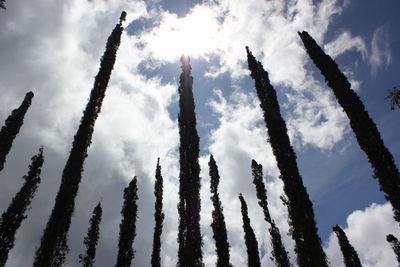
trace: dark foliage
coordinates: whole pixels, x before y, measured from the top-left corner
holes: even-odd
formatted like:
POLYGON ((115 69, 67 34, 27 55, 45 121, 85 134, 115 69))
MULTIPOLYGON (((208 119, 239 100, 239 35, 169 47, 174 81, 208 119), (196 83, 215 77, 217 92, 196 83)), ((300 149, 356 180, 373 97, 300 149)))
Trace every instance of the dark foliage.
POLYGON ((5 4, 5 0, 0 0, 0 8, 5 9, 6 9, 5 4))
POLYGON ((42 237, 40 246, 36 253, 34 264, 35 267, 54 266, 59 266, 63 264, 65 256, 68 251, 67 240, 67 235, 70 225, 71 218, 74 210, 74 203, 78 190, 82 175, 83 167, 88 148, 91 143, 95 122, 100 112, 102 103, 111 73, 115 62, 117 49, 118 49, 123 28, 121 24, 117 24, 107 41, 106 50, 102 58, 99 71, 95 79, 94 86, 91 92, 89 101, 84 112, 77 132, 74 138, 71 151, 62 175, 61 185, 56 198, 55 204, 42 237))
POLYGON ((360 147, 366 154, 370 163, 374 169, 374 175, 379 181, 381 191, 383 191, 386 199, 390 201, 393 207, 395 219, 400 223, 400 176, 399 171, 390 152, 386 147, 374 122, 370 117, 358 95, 351 89, 351 85, 343 73, 339 69, 336 63, 330 56, 326 55, 311 36, 304 31, 299 34, 310 57, 325 78, 329 87, 331 87, 339 103, 343 108, 349 119, 351 128, 353 129, 360 147))
POLYGON ((213 220, 211 225, 216 246, 216 250, 218 258, 216 267, 223 267, 232 266, 230 263, 230 258, 229 245, 226 227, 225 220, 223 213, 223 210, 219 196, 218 190, 218 186, 220 178, 217 165, 214 159, 213 155, 210 155, 209 166, 209 174, 211 179, 210 184, 211 195, 212 193, 211 199, 213 203, 214 209, 212 212, 212 216, 213 220))
POLYGON ((286 267, 291 266, 288 254, 282 242, 282 241, 279 229, 271 218, 269 211, 265 185, 263 181, 263 176, 262 165, 257 163, 255 160, 252 160, 252 169, 253 183, 255 184, 257 193, 258 203, 263 210, 265 221, 270 224, 269 232, 271 237, 271 244, 273 249, 272 253, 274 261, 278 267, 286 267))
POLYGON ((158 158, 155 176, 155 181, 154 194, 156 199, 155 204, 155 211, 154 215, 155 219, 155 225, 153 239, 153 249, 151 259, 151 263, 152 267, 160 267, 161 265, 160 248, 161 250, 161 238, 164 216, 164 214, 162 210, 163 206, 163 178, 161 172, 161 167, 159 163, 159 158, 158 158))
POLYGON ((337 225, 333 227, 333 231, 336 233, 339 243, 343 255, 345 266, 348 267, 360 267, 362 266, 358 255, 356 251, 352 245, 350 243, 345 233, 340 227, 341 226, 337 225))
POLYGON ((120 224, 120 230, 118 246, 118 253, 116 267, 127 267, 131 265, 131 261, 134 256, 133 242, 136 235, 136 224, 138 208, 137 203, 138 198, 137 191, 137 180, 136 175, 129 184, 124 190, 124 200, 123 207, 121 213, 123 217, 120 224))
POLYGON ((98 242, 100 225, 102 218, 102 210, 101 203, 99 202, 93 211, 92 216, 90 220, 90 225, 88 231, 87 236, 85 237, 83 242, 86 248, 86 250, 85 254, 80 254, 79 257, 79 262, 82 263, 82 266, 87 267, 92 267, 95 261, 96 251, 96 247, 98 242))
POLYGON ((241 210, 243 222, 243 228, 245 235, 245 242, 247 250, 248 260, 248 266, 251 267, 261 267, 259 254, 258 249, 258 242, 257 242, 255 234, 252 228, 250 223, 250 219, 248 216, 248 210, 247 205, 242 195, 243 194, 239 194, 239 199, 241 203, 241 210))
POLYGON ((0 266, 4 266, 7 260, 9 251, 14 247, 15 237, 16 232, 26 217, 25 213, 29 206, 35 194, 41 180, 40 175, 42 166, 44 161, 43 154, 43 148, 40 148, 38 154, 33 157, 28 173, 23 178, 25 181, 19 192, 16 194, 8 208, 2 215, 0 221, 0 266))
POLYGON ((32 99, 34 95, 31 91, 26 94, 24 100, 18 108, 13 110, 11 114, 6 118, 5 125, 1 127, 0 134, 0 172, 4 168, 4 164, 6 159, 6 157, 10 150, 13 142, 17 134, 18 134, 23 123, 24 117, 26 113, 32 102, 32 99))
POLYGON ((390 105, 390 109, 393 110, 394 110, 396 106, 399 108, 400 108, 400 86, 396 86, 398 87, 394 87, 392 90, 388 90, 388 96, 384 99, 389 99, 391 103, 390 105))
POLYGON ((198 162, 199 152, 199 137, 196 128, 195 106, 192 89, 193 79, 191 75, 191 68, 188 57, 182 56, 181 60, 182 66, 182 73, 180 76, 180 86, 178 87, 180 112, 178 116, 179 131, 180 137, 180 172, 179 179, 180 183, 179 192, 179 196, 180 200, 178 205, 179 219, 179 226, 178 241, 179 245, 178 252, 178 266, 192 267, 203 266, 202 259, 202 238, 200 230, 200 211, 201 207, 200 198, 200 167, 198 162))
POLYGON ((387 240, 390 244, 395 254, 396 254, 397 260, 399 263, 400 265, 400 243, 398 239, 394 236, 390 234, 388 235, 387 236, 387 240))
POLYGON ((312 203, 304 185, 298 169, 295 153, 290 143, 285 122, 282 117, 277 99, 276 92, 270 83, 268 74, 263 68, 262 64, 256 60, 246 46, 249 70, 251 71, 251 76, 255 81, 255 85, 264 115, 264 119, 267 127, 270 143, 279 168, 284 185, 284 191, 287 197, 287 204, 289 216, 289 224, 291 228, 291 234, 295 242, 295 251, 297 254, 297 261, 300 267, 318 266, 321 267, 328 266, 326 256, 322 248, 315 221, 312 203))

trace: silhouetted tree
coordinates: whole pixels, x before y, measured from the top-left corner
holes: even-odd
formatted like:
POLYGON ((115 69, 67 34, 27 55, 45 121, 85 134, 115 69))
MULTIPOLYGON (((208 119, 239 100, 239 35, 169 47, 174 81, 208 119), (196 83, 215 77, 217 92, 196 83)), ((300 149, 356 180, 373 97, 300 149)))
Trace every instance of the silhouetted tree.
POLYGON ((41 180, 40 175, 42 166, 44 161, 43 154, 43 148, 40 148, 38 154, 32 157, 32 161, 27 174, 23 178, 25 181, 19 192, 16 194, 8 208, 2 215, 0 221, 0 266, 4 266, 7 260, 9 251, 14 247, 15 236, 16 232, 21 225, 23 220, 27 217, 25 213, 29 206, 35 194, 41 180))
POLYGON ((400 108, 400 86, 396 86, 398 87, 394 87, 392 90, 388 90, 389 94, 388 95, 385 99, 389 99, 391 103, 390 105, 390 109, 393 110, 394 110, 396 106, 399 108, 400 108))
POLYGON ((378 179, 381 191, 383 191, 386 199, 390 201, 393 207, 395 219, 400 223, 400 176, 399 171, 390 152, 386 147, 374 122, 370 117, 358 95, 351 89, 351 85, 343 73, 339 69, 336 63, 330 56, 326 55, 311 36, 304 31, 299 34, 310 57, 314 63, 326 79, 328 86, 332 88, 334 94, 346 113, 349 119, 351 128, 353 129, 360 147, 366 154, 370 163, 374 169, 374 177, 378 179))
POLYGON ((387 240, 390 244, 395 254, 396 254, 397 260, 399 263, 400 265, 400 243, 398 239, 394 236, 390 234, 388 235, 387 236, 387 240))
POLYGON ((5 9, 6 9, 5 4, 5 0, 0 0, 0 8, 5 9))
POLYGON ((154 215, 155 219, 155 225, 153 239, 153 249, 151 259, 151 265, 154 267, 160 267, 161 265, 160 248, 161 250, 161 238, 164 216, 164 214, 162 210, 163 206, 163 178, 161 172, 161 167, 159 163, 159 159, 158 157, 155 176, 155 181, 154 194, 156 199, 155 204, 155 211, 154 215))
POLYGON ((231 266, 230 261, 229 245, 226 227, 223 210, 219 196, 218 189, 219 182, 220 178, 217 165, 214 159, 213 155, 210 155, 209 164, 209 174, 211 179, 210 184, 211 195, 212 193, 211 199, 213 203, 214 209, 212 212, 212 216, 213 220, 211 225, 213 232, 213 236, 215 240, 217 256, 218 256, 217 263, 217 267, 224 267, 231 266))
POLYGON ((250 223, 250 219, 248 216, 248 210, 247 205, 242 195, 243 194, 239 194, 239 199, 241 203, 241 209, 243 224, 243 228, 245 235, 245 242, 247 250, 248 260, 248 266, 251 267, 261 267, 260 260, 258 249, 258 243, 254 232, 252 228, 250 223))
POLYGON ((136 235, 136 224, 138 208, 137 203, 138 198, 137 191, 137 180, 136 175, 129 184, 124 190, 124 200, 123 207, 121 213, 123 217, 120 224, 120 230, 118 248, 118 253, 116 267, 127 267, 131 265, 131 260, 133 259, 135 251, 132 246, 136 235))
POLYGON ((92 216, 90 220, 90 225, 88 229, 87 236, 85 237, 83 242, 86 248, 86 250, 85 254, 80 254, 79 257, 79 262, 82 263, 82 266, 87 267, 92 267, 95 261, 96 251, 96 247, 98 242, 100 225, 102 218, 102 211, 101 202, 99 202, 93 211, 92 216))
POLYGON ((180 180, 178 209, 179 215, 179 226, 178 241, 179 245, 178 252, 178 266, 185 267, 203 266, 202 259, 202 238, 200 230, 200 212, 201 208, 200 197, 200 167, 198 162, 199 152, 199 137, 196 128, 195 106, 192 89, 193 79, 191 75, 191 69, 189 57, 181 56, 182 72, 180 76, 180 86, 178 87, 180 112, 178 116, 179 131, 180 137, 180 169, 179 182, 180 180))
POLYGON ((290 232, 295 242, 295 251, 297 254, 297 261, 300 267, 318 266, 321 267, 328 266, 326 256, 322 248, 320 239, 317 232, 312 203, 304 185, 298 169, 295 153, 290 143, 285 122, 280 113, 279 104, 277 100, 276 92, 270 83, 268 74, 264 69, 261 63, 257 61, 246 46, 249 70, 251 71, 251 76, 255 81, 256 90, 261 103, 260 106, 264 114, 264 118, 268 132, 269 140, 281 174, 281 178, 284 184, 284 191, 287 197, 286 204, 288 208, 289 218, 290 232))
POLYGON ((265 221, 270 224, 269 232, 271 237, 272 251, 273 258, 277 266, 282 267, 286 267, 291 266, 288 254, 282 242, 280 232, 274 221, 271 217, 269 211, 265 185, 263 181, 263 176, 262 165, 257 163, 255 160, 252 160, 252 169, 253 183, 255 184, 257 193, 258 203, 263 210, 264 216, 265 221))
POLYGON ((344 262, 346 267, 362 267, 359 257, 356 251, 352 245, 350 243, 345 233, 339 225, 337 225, 333 227, 333 231, 336 233, 339 243, 343 256, 344 262))
POLYGON ((0 131, 0 172, 4 168, 4 164, 6 160, 6 157, 10 150, 13 142, 17 134, 18 134, 23 123, 24 117, 26 113, 32 102, 32 99, 34 95, 31 91, 26 94, 24 100, 18 108, 13 110, 6 120, 0 131))
POLYGON ((77 132, 74 138, 71 151, 62 175, 61 185, 56 198, 55 204, 43 234, 40 246, 36 253, 34 264, 35 267, 55 266, 59 266, 63 264, 65 256, 68 251, 67 240, 67 235, 70 225, 71 218, 74 210, 74 203, 78 190, 82 175, 83 167, 88 148, 91 143, 95 122, 100 112, 102 103, 111 73, 115 62, 117 49, 118 49, 123 28, 121 24, 117 24, 108 39, 105 52, 102 58, 99 71, 95 79, 94 86, 91 92, 89 101, 84 112, 77 132))

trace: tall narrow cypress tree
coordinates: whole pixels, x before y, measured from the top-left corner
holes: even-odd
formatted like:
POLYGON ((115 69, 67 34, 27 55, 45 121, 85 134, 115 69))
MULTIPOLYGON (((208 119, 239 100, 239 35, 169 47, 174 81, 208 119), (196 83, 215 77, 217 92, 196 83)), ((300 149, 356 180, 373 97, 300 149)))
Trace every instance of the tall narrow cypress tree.
POLYGON ((248 216, 248 210, 247 205, 242 195, 243 194, 239 194, 239 199, 241 203, 241 209, 243 224, 243 228, 245 235, 245 242, 247 250, 248 260, 248 266, 251 267, 261 267, 260 259, 258 249, 258 243, 254 232, 252 228, 250 223, 250 219, 248 216))
POLYGON ((394 217, 396 221, 400 222, 400 174, 392 155, 386 147, 374 122, 370 117, 358 95, 351 89, 351 85, 345 76, 340 70, 335 62, 330 56, 325 54, 315 41, 306 31, 299 34, 310 57, 325 78, 328 86, 332 88, 334 94, 349 118, 350 125, 354 132, 360 147, 366 154, 370 163, 374 170, 374 177, 378 179, 381 191, 383 191, 386 199, 391 202, 394 212, 394 217))
POLYGON ((163 178, 161 172, 161 167, 159 163, 159 159, 158 157, 155 176, 155 181, 154 194, 156 199, 155 204, 155 211, 154 215, 155 219, 155 225, 153 239, 153 249, 151 259, 151 263, 152 267, 160 267, 161 265, 160 248, 161 250, 161 238, 164 216, 164 214, 162 210, 163 206, 163 178))
POLYGON ((124 200, 123 207, 121 213, 123 217, 120 224, 120 230, 118 246, 118 253, 116 267, 127 267, 131 265, 131 262, 134 256, 133 242, 136 235, 136 224, 138 208, 137 203, 138 198, 137 191, 137 180, 136 175, 129 184, 124 190, 124 200))
POLYGON ((100 112, 102 103, 111 73, 115 62, 117 49, 118 49, 123 28, 120 20, 114 29, 108 39, 105 52, 102 58, 99 71, 95 79, 94 86, 91 92, 89 101, 84 112, 77 132, 74 138, 71 151, 63 172, 60 188, 56 197, 55 204, 43 234, 40 246, 36 252, 34 263, 34 267, 59 266, 63 264, 65 256, 68 251, 67 240, 67 235, 70 225, 72 215, 74 210, 75 198, 77 194, 82 175, 83 167, 88 148, 91 143, 95 122, 100 112))
POLYGON ((264 114, 264 118, 268 132, 269 140, 281 174, 281 178, 284 184, 284 191, 287 197, 287 204, 289 216, 289 224, 291 227, 291 234, 295 242, 295 251, 297 254, 297 261, 300 267, 318 266, 321 267, 328 266, 326 256, 322 248, 314 216, 313 207, 299 172, 296 159, 296 155, 290 143, 285 122, 280 113, 280 109, 275 90, 269 80, 268 74, 264 69, 261 63, 257 61, 246 46, 248 61, 248 67, 251 72, 251 76, 255 81, 255 85, 258 97, 261 103, 260 106, 264 114))
POLYGON ((96 247, 98 242, 100 225, 102 218, 102 211, 101 202, 99 202, 93 211, 92 216, 90 220, 90 227, 89 225, 87 236, 85 237, 83 242, 86 248, 85 254, 80 254, 79 257, 79 262, 82 263, 82 266, 87 267, 92 267, 95 261, 96 251, 96 247))
POLYGON ((350 243, 345 233, 339 225, 337 225, 333 227, 333 231, 336 233, 339 243, 343 255, 345 266, 348 267, 362 267, 361 262, 357 253, 353 246, 350 243))
POLYGON ((7 260, 9 251, 14 247, 15 237, 16 232, 26 217, 25 213, 29 206, 35 194, 41 180, 40 175, 42 166, 44 161, 43 154, 43 148, 39 148, 39 153, 32 158, 31 166, 30 164, 28 174, 22 177, 25 181, 19 192, 16 194, 8 208, 2 215, 0 221, 0 266, 4 266, 7 260))
POLYGON ((187 267, 192 267, 203 266, 202 257, 202 238, 200 230, 200 211, 201 207, 200 198, 200 167, 198 162, 199 152, 199 137, 196 128, 195 106, 192 89, 193 79, 191 75, 191 69, 189 57, 181 56, 182 72, 180 76, 180 85, 178 89, 180 112, 178 116, 179 131, 180 137, 180 169, 179 182, 180 180, 178 210, 180 218, 179 223, 178 244, 179 242, 178 255, 178 266, 187 267))
POLYGON ((273 258, 275 262, 278 267, 286 267, 291 266, 288 254, 282 242, 280 232, 274 221, 271 217, 269 211, 265 185, 263 181, 263 176, 262 165, 257 163, 255 160, 252 160, 252 169, 253 183, 255 184, 257 193, 258 203, 263 210, 264 216, 265 221, 270 224, 269 232, 271 237, 271 242, 273 250, 272 252, 273 258))
POLYGON ((11 115, 9 115, 5 122, 5 125, 1 127, 0 134, 0 172, 4 168, 4 164, 6 160, 6 157, 10 150, 13 142, 17 134, 18 134, 23 123, 24 117, 26 113, 32 102, 32 99, 34 95, 30 90, 25 96, 23 101, 20 106, 12 111, 11 115))
POLYGON ((387 236, 387 240, 390 244, 397 258, 397 260, 399 263, 400 265, 400 243, 398 239, 394 236, 390 234, 388 235, 387 236))
POLYGON ((210 184, 211 195, 212 193, 211 199, 213 203, 214 209, 212 212, 212 216, 213 220, 211 225, 213 232, 213 236, 215 240, 217 256, 218 256, 217 263, 217 267, 227 267, 232 266, 230 263, 230 258, 229 245, 227 233, 226 226, 220 199, 219 197, 218 188, 220 178, 217 165, 213 156, 214 155, 210 155, 209 164, 209 174, 211 179, 210 184))

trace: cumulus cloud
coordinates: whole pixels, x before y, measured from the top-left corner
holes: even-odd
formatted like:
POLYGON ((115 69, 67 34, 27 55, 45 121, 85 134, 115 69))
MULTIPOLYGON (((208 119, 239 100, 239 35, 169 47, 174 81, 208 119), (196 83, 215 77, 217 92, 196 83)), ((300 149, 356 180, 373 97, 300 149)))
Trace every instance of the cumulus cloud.
MULTIPOLYGON (((342 226, 350 242, 354 247, 358 253, 363 266, 374 267, 397 266, 397 262, 396 257, 392 249, 386 239, 386 235, 391 234, 396 236, 400 236, 400 231, 397 223, 393 218, 392 206, 388 203, 382 205, 373 203, 364 210, 357 210, 348 216, 347 221, 347 227, 342 226)), ((343 266, 343 257, 339 247, 337 239, 335 234, 331 234, 326 250, 328 256, 332 267, 339 266, 343 266)))

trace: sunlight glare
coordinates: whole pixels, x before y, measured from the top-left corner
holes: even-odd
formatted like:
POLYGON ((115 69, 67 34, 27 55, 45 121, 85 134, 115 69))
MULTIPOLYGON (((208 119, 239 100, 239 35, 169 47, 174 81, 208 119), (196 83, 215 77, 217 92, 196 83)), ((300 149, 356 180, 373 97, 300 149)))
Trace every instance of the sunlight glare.
POLYGON ((175 14, 165 13, 163 18, 159 26, 154 28, 149 32, 142 34, 141 39, 150 51, 154 58, 167 61, 174 61, 180 58, 182 54, 188 55, 192 58, 203 56, 214 52, 217 46, 219 26, 217 19, 209 8, 198 6, 184 17, 179 19, 175 14))

